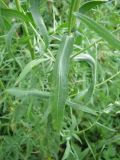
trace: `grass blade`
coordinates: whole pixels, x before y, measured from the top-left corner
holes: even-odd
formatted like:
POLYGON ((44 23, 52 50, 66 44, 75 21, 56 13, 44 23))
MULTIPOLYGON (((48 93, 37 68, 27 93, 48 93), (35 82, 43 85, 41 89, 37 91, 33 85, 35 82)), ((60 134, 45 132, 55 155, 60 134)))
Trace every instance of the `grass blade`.
POLYGON ((35 23, 39 30, 39 31, 43 38, 46 45, 47 48, 49 44, 49 38, 47 30, 42 17, 40 14, 39 9, 40 4, 40 0, 36 0, 36 1, 31 0, 30 2, 31 4, 31 13, 33 17, 35 23))
POLYGON ((69 65, 70 54, 72 53, 73 47, 73 38, 70 34, 70 36, 64 36, 61 43, 57 57, 54 69, 54 75, 53 79, 54 87, 53 94, 51 98, 52 111, 53 121, 53 127, 58 130, 60 130, 62 126, 64 115, 64 109, 67 96, 67 77, 69 65))
POLYGON ((34 67, 47 60, 48 59, 35 59, 37 60, 33 60, 27 64, 20 74, 15 84, 16 86, 32 69, 34 67))
POLYGON ((75 15, 87 25, 90 29, 94 31, 105 40, 113 47, 116 49, 120 49, 120 41, 115 38, 114 35, 113 35, 105 28, 99 24, 97 23, 93 20, 85 15, 80 13, 76 13, 75 15))

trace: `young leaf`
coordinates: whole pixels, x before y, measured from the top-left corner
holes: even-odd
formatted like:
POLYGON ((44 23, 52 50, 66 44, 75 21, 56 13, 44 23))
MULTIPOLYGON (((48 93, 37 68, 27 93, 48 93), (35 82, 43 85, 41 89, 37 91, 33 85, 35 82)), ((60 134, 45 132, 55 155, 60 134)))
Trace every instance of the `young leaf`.
POLYGON ((76 13, 75 15, 87 25, 90 29, 94 31, 105 40, 112 46, 116 49, 120 49, 120 41, 115 38, 114 35, 113 35, 105 28, 99 24, 97 23, 96 22, 85 15, 80 13, 76 13))
POLYGON ((105 1, 98 1, 94 0, 92 1, 88 1, 81 6, 79 10, 79 12, 84 13, 88 12, 89 10, 101 4, 108 2, 109 1, 103 0, 105 1))
MULTIPOLYGON (((92 81, 90 86, 86 91, 84 97, 85 102, 87 102, 87 104, 93 94, 96 82, 96 68, 95 61, 93 57, 87 54, 81 54, 75 57, 74 58, 75 61, 85 61, 86 62, 91 66, 92 70, 92 81)), ((79 94, 74 98, 77 100, 79 100, 81 96, 81 93, 79 94)))
POLYGON ((36 59, 34 60, 33 60, 27 64, 20 74, 15 84, 15 85, 19 83, 32 69, 34 67, 47 60, 48 59, 36 59))
POLYGON ((62 39, 61 43, 57 57, 56 62, 54 68, 54 75, 53 80, 54 88, 53 93, 51 99, 52 112, 53 122, 53 126, 56 130, 60 130, 62 126, 64 115, 64 109, 67 96, 67 86, 68 86, 67 82, 67 78, 69 66, 70 53, 71 55, 73 48, 73 36, 69 35, 71 36, 64 36, 62 39))
POLYGON ((40 0, 35 0, 37 1, 33 0, 35 1, 31 0, 30 0, 31 6, 31 13, 33 17, 35 23, 38 28, 40 33, 43 37, 44 41, 46 45, 47 48, 49 43, 49 38, 47 30, 42 17, 40 14, 39 10, 40 4, 40 0))

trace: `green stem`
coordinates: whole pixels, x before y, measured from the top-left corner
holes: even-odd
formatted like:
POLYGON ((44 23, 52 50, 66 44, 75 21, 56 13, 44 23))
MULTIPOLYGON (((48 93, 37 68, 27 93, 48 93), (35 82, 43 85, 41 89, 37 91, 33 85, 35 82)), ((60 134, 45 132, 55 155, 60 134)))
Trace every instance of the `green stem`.
POLYGON ((20 3, 20 1, 19 0, 15 0, 16 5, 16 9, 17 7, 18 11, 21 11, 22 9, 20 3))
POLYGON ((118 72, 110 77, 104 81, 96 85, 95 87, 98 87, 108 82, 120 74, 120 71, 118 71, 118 72))
POLYGON ((82 0, 71 0, 70 10, 69 14, 68 23, 68 31, 69 35, 72 31, 72 28, 73 30, 76 24, 76 18, 73 14, 73 13, 78 11, 80 6, 80 1, 82 0))
POLYGON ((9 8, 8 7, 4 1, 2 0, 1 1, 5 8, 9 8))
MULTIPOLYGON (((31 58, 34 59, 35 58, 34 49, 32 45, 32 42, 30 38, 29 32, 27 26, 27 25, 24 21, 24 25, 23 23, 25 33, 28 39, 28 45, 30 50, 31 58)), ((17 10, 23 13, 24 14, 25 14, 22 10, 20 3, 20 1, 19 0, 15 0, 17 10)))

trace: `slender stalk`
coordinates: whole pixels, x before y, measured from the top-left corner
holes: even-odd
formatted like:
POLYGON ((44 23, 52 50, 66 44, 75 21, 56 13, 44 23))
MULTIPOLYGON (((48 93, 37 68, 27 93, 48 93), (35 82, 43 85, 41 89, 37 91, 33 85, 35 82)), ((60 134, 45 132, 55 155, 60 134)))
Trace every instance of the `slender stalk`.
POLYGON ((76 17, 72 14, 75 12, 77 12, 80 6, 80 1, 82 0, 71 0, 70 10, 69 14, 68 23, 68 33, 70 34, 72 30, 73 29, 74 29, 76 22, 76 17))
MULTIPOLYGON (((25 33, 28 38, 28 44, 30 51, 32 60, 33 59, 35 58, 34 49, 32 45, 32 42, 30 38, 29 32, 27 26, 27 25, 24 21, 23 25, 25 33)), ((15 0, 16 7, 18 11, 23 12, 21 13, 25 14, 22 10, 20 3, 20 1, 19 0, 15 0)))
MULTIPOLYGON (((71 57, 71 59, 75 57, 81 53, 83 53, 88 49, 92 47, 96 44, 102 41, 102 38, 100 38, 85 48, 81 50, 73 55, 71 55, 70 59, 71 57)), ((119 28, 115 30, 111 33, 115 33, 119 31, 120 29, 120 28, 119 28)))
POLYGON ((20 1, 19 0, 15 0, 16 6, 19 11, 23 10, 22 9, 20 3, 20 1))
POLYGON ((118 71, 118 72, 110 77, 104 81, 96 85, 95 87, 98 87, 108 82, 120 74, 120 71, 118 71))

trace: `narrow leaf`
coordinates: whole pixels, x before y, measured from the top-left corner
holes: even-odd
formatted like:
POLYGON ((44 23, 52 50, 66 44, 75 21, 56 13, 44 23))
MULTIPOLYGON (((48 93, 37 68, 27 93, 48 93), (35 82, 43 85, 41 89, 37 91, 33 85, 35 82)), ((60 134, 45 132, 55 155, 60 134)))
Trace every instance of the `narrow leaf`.
POLYGON ((37 60, 33 60, 27 64, 20 74, 15 84, 15 85, 19 83, 32 69, 34 67, 47 60, 48 59, 35 59, 37 60))
POLYGON ((67 97, 67 86, 68 88, 67 80, 68 82, 67 78, 69 66, 70 53, 71 55, 73 48, 73 38, 70 34, 70 36, 64 36, 62 39, 62 41, 59 50, 56 61, 54 68, 54 75, 53 80, 54 88, 53 93, 51 99, 52 110, 53 122, 53 127, 58 130, 60 130, 62 126, 64 116, 64 112, 65 104, 67 97))
POLYGON ((77 110, 87 113, 97 116, 95 115, 99 115, 96 113, 98 112, 86 106, 84 106, 75 102, 71 101, 72 100, 67 100, 66 104, 67 102, 67 106, 68 105, 74 109, 77 110))
POLYGON ((71 151, 71 148, 69 140, 67 140, 67 144, 64 154, 62 158, 62 160, 66 160, 68 158, 71 151))
POLYGON ((84 13, 88 12, 91 8, 92 9, 101 4, 108 2, 109 1, 103 0, 105 1, 98 1, 94 0, 92 1, 88 1, 86 2, 80 7, 79 12, 84 13))
POLYGON ((93 156, 93 159, 96 160, 96 156, 88 140, 84 132, 84 138, 88 146, 88 147, 90 150, 93 156))
POLYGON ((75 15, 87 25, 90 29, 94 31, 105 40, 113 47, 116 49, 120 49, 120 41, 116 39, 114 35, 113 35, 105 28, 104 27, 97 23, 93 20, 88 17, 87 16, 80 13, 76 13, 75 15))
POLYGON ((44 91, 40 91, 36 89, 27 90, 18 88, 11 88, 4 90, 9 94, 16 97, 20 97, 31 96, 29 95, 34 96, 45 98, 49 98, 50 94, 49 92, 44 91))
POLYGON ((49 43, 49 38, 47 30, 42 17, 40 14, 39 10, 40 4, 40 0, 34 0, 36 1, 30 0, 31 6, 31 13, 33 17, 35 23, 38 28, 40 33, 43 37, 44 41, 46 45, 47 48, 49 43))

